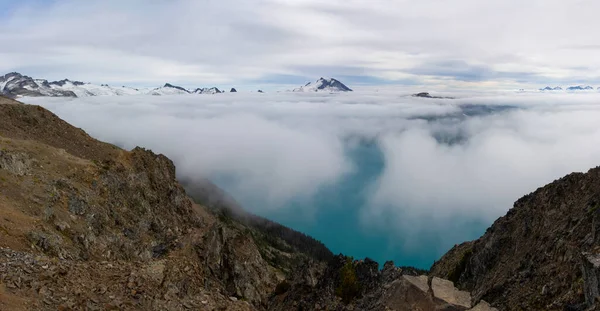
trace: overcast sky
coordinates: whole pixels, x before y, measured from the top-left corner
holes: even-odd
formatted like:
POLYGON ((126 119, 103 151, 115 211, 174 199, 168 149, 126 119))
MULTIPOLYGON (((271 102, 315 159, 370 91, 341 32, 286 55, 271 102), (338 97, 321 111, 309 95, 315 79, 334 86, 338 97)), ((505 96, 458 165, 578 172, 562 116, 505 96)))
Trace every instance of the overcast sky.
POLYGON ((598 84, 600 38, 595 34, 600 25, 600 2, 591 0, 558 1, 554 0, 453 0, 209 0, 28 0, 22 1, 0 0, 0 72, 17 71, 28 75, 52 80, 66 77, 90 82, 155 86, 166 82, 178 83, 185 86, 301 84, 322 76, 337 77, 350 84, 400 84, 474 88, 513 88, 576 84, 598 84))

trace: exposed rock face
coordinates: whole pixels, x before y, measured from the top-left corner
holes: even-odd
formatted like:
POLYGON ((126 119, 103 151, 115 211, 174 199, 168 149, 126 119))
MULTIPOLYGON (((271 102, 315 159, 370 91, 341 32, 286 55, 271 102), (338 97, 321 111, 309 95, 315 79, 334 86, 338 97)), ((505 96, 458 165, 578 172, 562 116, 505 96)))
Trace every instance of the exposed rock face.
MULTIPOLYGON (((531 193, 518 200, 507 215, 497 220, 480 239, 456 246, 431 268, 432 275, 452 280, 462 289, 470 291, 475 300, 484 299, 502 310, 559 310, 579 305, 584 302, 584 278, 582 274, 580 252, 591 252, 597 248, 599 239, 600 193, 600 168, 595 168, 586 173, 573 173, 531 193)), ((589 282, 593 282, 593 278, 588 277, 589 282)), ((583 271, 591 271, 588 267, 583 271)), ((595 295, 590 291, 587 295, 595 295)))
POLYGON ((9 153, 5 151, 0 150, 0 168, 8 171, 9 172, 18 176, 23 176, 27 174, 31 165, 31 160, 26 154, 18 153, 9 153))
POLYGON ((264 260, 250 235, 245 235, 241 232, 233 228, 228 228, 227 226, 215 225, 206 236, 203 245, 198 247, 203 251, 199 253, 199 257, 204 259, 206 265, 216 278, 222 281, 225 288, 229 296, 244 298, 253 303, 259 305, 266 302, 266 298, 275 288, 275 286, 278 282, 275 272, 269 268, 268 263, 264 260))
POLYGON ((233 92, 237 92, 238 91, 234 88, 231 88, 230 92, 233 93, 233 92))
POLYGON ((585 302, 587 306, 593 306, 600 298, 600 255, 586 254, 585 252, 582 256, 582 270, 584 286, 585 302))

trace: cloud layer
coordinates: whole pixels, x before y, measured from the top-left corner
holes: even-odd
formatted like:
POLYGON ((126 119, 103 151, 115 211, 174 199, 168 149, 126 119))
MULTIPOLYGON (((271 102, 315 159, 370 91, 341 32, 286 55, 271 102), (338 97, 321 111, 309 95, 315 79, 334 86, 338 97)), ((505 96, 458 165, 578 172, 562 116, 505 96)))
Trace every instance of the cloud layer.
POLYGON ((478 237, 497 217, 504 215, 517 199, 543 185, 574 171, 584 171, 600 164, 600 132, 597 122, 600 118, 600 94, 455 94, 460 99, 419 99, 389 89, 376 92, 356 92, 352 94, 240 93, 208 95, 94 97, 74 99, 54 98, 26 98, 27 103, 40 104, 97 138, 129 148, 140 145, 165 154, 176 162, 178 175, 190 179, 205 177, 218 181, 244 205, 254 213, 273 217, 319 238, 334 250, 359 257, 370 256, 378 260, 395 259, 400 263, 426 267, 453 244, 478 237), (352 177, 369 179, 352 181, 352 177), (360 157, 355 156, 361 145, 360 157))
POLYGON ((598 42, 593 42, 590 31, 600 25, 594 13, 600 9, 600 2, 589 0, 566 3, 562 1, 490 1, 460 0, 449 3, 432 0, 416 1, 309 0, 195 1, 188 0, 148 1, 56 0, 52 1, 0 1, 0 71, 19 70, 26 74, 52 79, 69 78, 100 83, 131 83, 154 85, 166 82, 187 83, 191 87, 207 85, 258 84, 268 81, 284 84, 325 76, 345 77, 352 82, 387 81, 446 86, 516 87, 522 84, 592 83, 598 79, 598 42))
POLYGON ((390 93, 373 93, 329 95, 311 94, 238 94, 212 96, 104 97, 73 99, 26 99, 32 103, 41 104, 98 138, 130 148, 140 144, 166 154, 176 161, 179 173, 188 176, 228 176, 238 181, 240 189, 254 193, 272 203, 264 208, 285 208, 285 203, 297 197, 309 197, 324 185, 334 183, 355 168, 346 154, 353 138, 376 140, 385 158, 385 170, 375 186, 371 215, 376 215, 380 208, 400 208, 415 215, 425 214, 443 218, 462 213, 480 215, 490 220, 505 212, 518 197, 567 173, 584 170, 598 164, 600 146, 592 142, 600 141, 598 94, 585 94, 557 96, 527 95, 475 97, 452 100, 417 99, 390 93), (464 116, 468 104, 502 108, 494 112, 484 109, 470 117, 464 116))

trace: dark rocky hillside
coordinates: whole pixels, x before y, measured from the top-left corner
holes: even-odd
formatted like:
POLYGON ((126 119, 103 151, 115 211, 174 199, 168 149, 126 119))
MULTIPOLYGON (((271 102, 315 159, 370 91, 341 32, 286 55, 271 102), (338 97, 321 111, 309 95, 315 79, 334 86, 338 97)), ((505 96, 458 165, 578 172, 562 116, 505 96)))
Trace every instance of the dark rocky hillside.
POLYGON ((594 304, 598 297, 598 281, 593 276, 593 272, 586 276, 581 271, 593 270, 593 262, 600 252, 600 168, 595 168, 585 173, 574 173, 564 177, 525 196, 517 201, 507 215, 497 220, 480 239, 455 246, 431 268, 432 275, 447 278, 457 283, 459 288, 470 291, 475 299, 484 299, 503 310, 586 310, 584 288, 596 295, 588 298, 589 305, 594 304))

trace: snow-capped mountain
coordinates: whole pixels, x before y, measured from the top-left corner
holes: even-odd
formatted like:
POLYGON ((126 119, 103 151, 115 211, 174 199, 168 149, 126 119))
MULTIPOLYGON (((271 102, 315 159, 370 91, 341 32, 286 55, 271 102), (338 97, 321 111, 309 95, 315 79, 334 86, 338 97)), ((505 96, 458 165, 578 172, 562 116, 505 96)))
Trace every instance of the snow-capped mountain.
POLYGON ((347 92, 352 90, 338 80, 332 78, 328 79, 320 78, 314 83, 310 82, 303 86, 299 88, 294 89, 293 92, 347 92))
POLYGON ((50 83, 46 80, 38 79, 34 79, 28 76, 25 76, 15 72, 12 72, 0 77, 0 94, 2 94, 10 97, 27 96, 53 96, 72 97, 76 97, 77 95, 71 91, 61 89, 57 82, 52 82, 50 83))
POLYGON ((164 86, 151 90, 150 93, 152 95, 173 95, 190 94, 190 91, 182 87, 173 85, 168 83, 167 82, 164 86))
POLYGON ((560 91, 564 90, 561 88, 563 87, 557 86, 553 88, 549 86, 545 86, 547 87, 540 89, 540 91, 560 91))
POLYGON ((66 79, 52 82, 42 79, 35 79, 15 72, 0 76, 0 93, 11 97, 30 96, 37 97, 41 96, 64 97, 106 96, 117 95, 130 95, 143 94, 146 90, 142 90, 123 86, 119 87, 112 87, 105 84, 99 85, 77 81, 73 81, 66 79))
POLYGON ((210 87, 212 88, 198 88, 196 89, 191 93, 196 94, 218 94, 223 92, 219 90, 219 89, 215 87, 210 87))
POLYGON ((589 90, 594 90, 594 88, 590 86, 585 86, 579 85, 581 86, 572 86, 567 88, 566 90, 568 91, 572 91, 589 90))
POLYGON ((11 97, 31 96, 36 97, 44 96, 63 97, 111 96, 134 95, 167 95, 194 94, 217 94, 222 92, 217 87, 207 88, 198 88, 194 91, 190 91, 182 87, 166 83, 164 86, 152 89, 143 89, 124 86, 116 87, 105 84, 100 85, 65 79, 58 81, 49 82, 43 79, 36 79, 14 72, 0 76, 0 94, 11 97))
POLYGON ((77 97, 98 96, 132 95, 138 95, 147 92, 146 90, 123 86, 115 87, 104 84, 98 85, 89 83, 85 83, 77 81, 71 81, 66 79, 60 81, 48 83, 54 90, 67 91, 73 92, 77 97))

